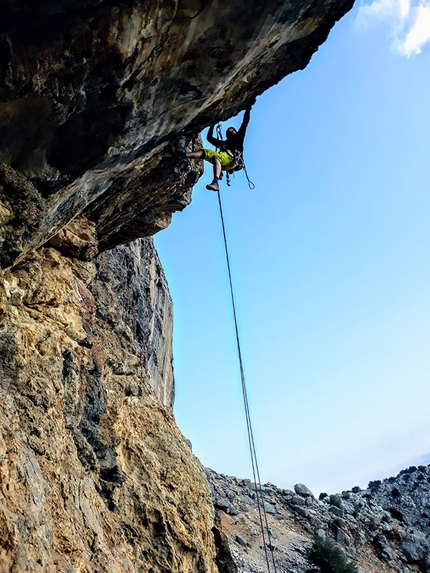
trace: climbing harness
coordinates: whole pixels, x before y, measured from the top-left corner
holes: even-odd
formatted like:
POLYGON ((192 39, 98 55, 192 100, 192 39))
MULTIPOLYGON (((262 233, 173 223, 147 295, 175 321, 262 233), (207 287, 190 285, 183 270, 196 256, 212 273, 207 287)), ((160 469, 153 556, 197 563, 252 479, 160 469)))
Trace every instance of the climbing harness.
MULTIPOLYGON (((234 175, 235 171, 243 170, 247 179, 249 189, 255 189, 255 185, 249 178, 244 158, 243 151, 236 150, 232 152, 232 159, 236 166, 233 170, 227 171, 226 178, 227 186, 231 186, 230 179, 231 175, 234 175)), ((217 139, 224 142, 222 133, 221 124, 217 123, 216 129, 217 139)), ((222 150, 221 147, 217 147, 217 149, 222 150)))
POLYGON ((268 549, 270 550, 274 573, 277 573, 273 550, 273 546, 270 538, 271 534, 269 529, 266 510, 265 508, 260 476, 249 407, 246 384, 242 355, 237 317, 230 262, 226 232, 220 191, 217 191, 220 214, 228 273, 236 339, 243 397, 251 461, 260 526, 268 573, 272 573, 269 561, 268 549))

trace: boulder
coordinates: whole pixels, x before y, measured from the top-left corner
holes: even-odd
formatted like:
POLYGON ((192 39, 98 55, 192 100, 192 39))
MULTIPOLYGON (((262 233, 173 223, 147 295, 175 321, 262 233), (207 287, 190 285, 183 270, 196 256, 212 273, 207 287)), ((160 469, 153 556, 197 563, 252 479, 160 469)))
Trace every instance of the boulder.
POLYGON ((294 489, 297 494, 301 496, 306 497, 311 496, 309 497, 314 497, 314 495, 312 491, 303 484, 299 483, 294 485, 294 489))
POLYGON ((419 561, 426 557, 430 551, 430 543, 428 539, 420 534, 417 533, 413 534, 408 534, 404 539, 401 546, 401 549, 407 560, 407 561, 411 563, 419 561))

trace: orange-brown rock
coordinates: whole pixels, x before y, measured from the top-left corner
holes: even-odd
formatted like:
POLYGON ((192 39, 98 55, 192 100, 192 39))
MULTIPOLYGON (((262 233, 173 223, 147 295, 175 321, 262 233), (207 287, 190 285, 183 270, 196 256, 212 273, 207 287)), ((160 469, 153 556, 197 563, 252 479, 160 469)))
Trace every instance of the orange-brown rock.
POLYGON ((2 312, 0 328, 1 377, 0 400, 0 571, 101 571, 214 572, 213 511, 205 475, 199 462, 190 451, 175 423, 171 409, 173 380, 164 380, 167 370, 162 363, 158 379, 153 357, 142 354, 142 349, 170 347, 170 332, 157 331, 142 332, 140 340, 135 337, 139 327, 143 330, 150 314, 155 322, 163 320, 156 312, 158 299, 162 309, 171 305, 156 254, 147 240, 129 247, 120 247, 93 263, 67 259, 53 248, 42 248, 2 278, 2 312), (118 266, 129 275, 129 288, 141 281, 141 291, 134 290, 133 306, 142 307, 137 316, 120 303, 126 285, 118 283, 118 266), (98 294, 99 301, 95 301, 91 288, 98 294))

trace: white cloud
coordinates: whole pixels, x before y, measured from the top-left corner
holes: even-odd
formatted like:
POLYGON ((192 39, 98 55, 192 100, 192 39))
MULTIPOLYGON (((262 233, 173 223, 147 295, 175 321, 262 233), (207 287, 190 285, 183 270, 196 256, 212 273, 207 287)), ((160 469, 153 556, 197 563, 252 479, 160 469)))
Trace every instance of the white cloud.
POLYGON ((430 3, 422 4, 417 7, 415 20, 404 38, 403 44, 401 46, 404 55, 408 56, 421 53, 423 46, 429 42, 430 42, 430 3))
POLYGON ((360 4, 356 21, 360 27, 366 27, 376 22, 384 22, 389 23, 393 40, 393 45, 398 52, 403 55, 409 57, 421 53, 424 46, 430 42, 430 0, 375 0, 369 4, 360 4))
POLYGON ((357 18, 358 24, 364 26, 370 25, 373 21, 396 20, 403 20, 408 16, 410 8, 409 0, 375 0, 370 4, 362 4, 359 8, 357 18))

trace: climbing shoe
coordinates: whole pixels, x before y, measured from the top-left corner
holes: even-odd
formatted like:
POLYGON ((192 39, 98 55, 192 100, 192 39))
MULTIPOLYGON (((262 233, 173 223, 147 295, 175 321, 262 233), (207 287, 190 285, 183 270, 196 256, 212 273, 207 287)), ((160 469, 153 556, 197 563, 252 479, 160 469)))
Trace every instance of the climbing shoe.
POLYGON ((217 192, 219 189, 218 180, 216 179, 214 179, 212 183, 207 185, 206 184, 206 189, 217 192))

